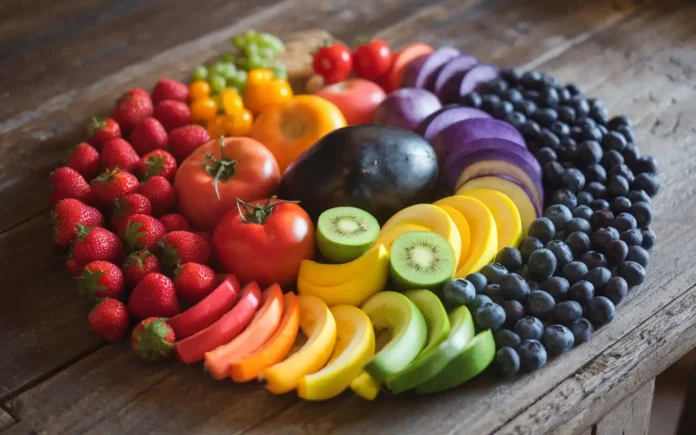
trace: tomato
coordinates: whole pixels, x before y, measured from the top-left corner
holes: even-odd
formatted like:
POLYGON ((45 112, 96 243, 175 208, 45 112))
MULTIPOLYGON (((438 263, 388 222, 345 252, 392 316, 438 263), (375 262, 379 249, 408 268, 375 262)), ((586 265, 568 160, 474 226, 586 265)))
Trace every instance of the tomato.
POLYGON ((228 211, 237 207, 237 199, 248 201, 261 197, 267 197, 275 193, 280 183, 280 173, 277 162, 270 151, 256 140, 244 137, 232 137, 212 140, 196 149, 181 165, 176 174, 175 185, 179 210, 197 230, 212 231, 220 220, 228 211))
POLYGON ((375 80, 385 75, 389 70, 391 66, 392 58, 390 47, 385 41, 378 39, 374 39, 369 42, 358 46, 353 53, 353 67, 358 76, 370 80, 375 80))
POLYGON ((371 123, 373 113, 377 107, 386 97, 384 90, 374 82, 369 80, 357 78, 353 78, 342 82, 330 85, 315 94, 333 103, 340 109, 344 116, 348 125, 365 124, 371 123))
POLYGON ((323 47, 316 51, 313 57, 313 68, 314 72, 324 77, 327 83, 334 83, 342 81, 346 79, 352 70, 352 57, 349 48, 342 44, 338 43, 327 47, 323 47))
POLYGON ((224 272, 235 274, 242 283, 256 281, 262 287, 276 283, 282 286, 296 283, 301 260, 313 259, 315 251, 315 233, 313 224, 307 213, 297 203, 279 200, 272 197, 267 200, 260 200, 249 203, 238 201, 238 209, 232 210, 220 221, 213 235, 213 248, 217 259, 224 272))

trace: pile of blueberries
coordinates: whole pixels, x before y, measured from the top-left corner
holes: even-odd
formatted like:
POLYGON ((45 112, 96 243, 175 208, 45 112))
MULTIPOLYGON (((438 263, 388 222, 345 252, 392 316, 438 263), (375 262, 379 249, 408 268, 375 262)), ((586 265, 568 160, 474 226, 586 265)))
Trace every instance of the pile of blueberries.
POLYGON ((528 146, 542 166, 546 201, 544 215, 533 222, 517 248, 507 247, 500 251, 492 263, 463 279, 451 280, 444 288, 443 297, 449 305, 467 305, 473 314, 477 328, 494 330, 497 349, 495 365, 502 375, 512 375, 521 370, 530 371, 543 367, 549 356, 555 356, 589 340, 595 329, 613 321, 617 306, 632 288, 642 283, 656 235, 649 226, 652 220, 651 199, 658 191, 657 162, 652 156, 641 156, 634 142, 632 121, 626 116, 609 117, 600 100, 589 98, 574 84, 561 85, 553 78, 537 71, 511 70, 501 71, 500 76, 464 98, 464 104, 481 109, 515 126, 524 136, 528 146))

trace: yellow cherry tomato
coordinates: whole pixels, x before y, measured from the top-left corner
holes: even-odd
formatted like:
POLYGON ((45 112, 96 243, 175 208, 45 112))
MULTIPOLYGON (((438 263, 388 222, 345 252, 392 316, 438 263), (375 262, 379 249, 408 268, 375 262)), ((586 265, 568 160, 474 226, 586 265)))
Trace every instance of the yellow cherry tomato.
POLYGON ((242 98, 237 92, 229 88, 227 88, 220 93, 221 99, 221 105, 226 115, 233 115, 243 110, 244 106, 242 98))
POLYGON ((293 97, 293 93, 289 83, 285 80, 279 79, 275 79, 263 85, 257 86, 246 87, 244 98, 244 104, 252 113, 257 114, 262 112, 271 106, 288 101, 293 97))
POLYGON ((210 85, 206 81, 202 80, 198 80, 193 82, 189 86, 189 90, 191 101, 194 101, 208 97, 210 95, 211 89, 210 85))
POLYGON ((250 86, 254 87, 258 86, 263 85, 269 82, 273 79, 273 72, 269 69, 254 69, 249 71, 247 75, 247 88, 250 86))
POLYGON ((218 138, 222 136, 226 135, 225 125, 226 123, 226 115, 217 115, 208 121, 207 125, 207 129, 208 133, 211 138, 218 138))
POLYGON ((231 115, 225 115, 225 131, 227 135, 234 136, 247 136, 250 132, 253 121, 253 114, 247 109, 243 109, 231 115))
POLYGON ((209 97, 197 100, 192 102, 190 107, 191 117, 192 122, 204 122, 212 119, 217 115, 218 107, 214 99, 209 97))

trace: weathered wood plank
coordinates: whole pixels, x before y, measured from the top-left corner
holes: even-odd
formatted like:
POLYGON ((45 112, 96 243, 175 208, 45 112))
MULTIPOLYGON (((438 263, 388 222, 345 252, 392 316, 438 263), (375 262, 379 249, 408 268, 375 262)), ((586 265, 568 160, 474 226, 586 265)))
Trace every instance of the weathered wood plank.
POLYGON ((0 430, 6 429, 16 422, 15 421, 10 414, 7 413, 4 409, 0 408, 0 430))
MULTIPOLYGON (((654 384, 654 378, 628 398, 614 408, 595 425, 595 435, 646 435, 649 428, 650 411, 652 403, 654 384)), ((559 430, 557 433, 565 433, 559 430)))

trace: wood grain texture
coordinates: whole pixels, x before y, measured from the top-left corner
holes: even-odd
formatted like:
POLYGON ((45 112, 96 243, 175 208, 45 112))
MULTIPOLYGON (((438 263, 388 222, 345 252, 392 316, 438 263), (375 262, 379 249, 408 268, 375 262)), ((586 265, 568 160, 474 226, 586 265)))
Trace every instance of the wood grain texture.
POLYGON ((628 398, 612 409, 595 426, 595 435, 647 435, 649 427, 650 412, 652 404, 653 395, 655 380, 653 379, 628 398))
POLYGON ((0 430, 6 429, 16 422, 15 421, 10 414, 7 413, 4 409, 0 408, 0 430))

